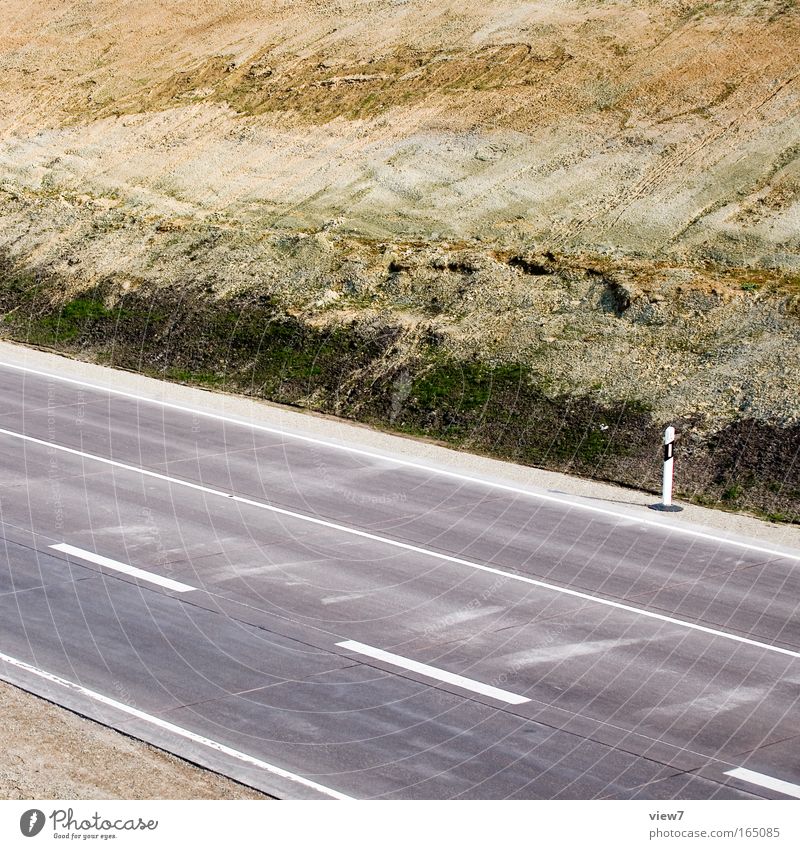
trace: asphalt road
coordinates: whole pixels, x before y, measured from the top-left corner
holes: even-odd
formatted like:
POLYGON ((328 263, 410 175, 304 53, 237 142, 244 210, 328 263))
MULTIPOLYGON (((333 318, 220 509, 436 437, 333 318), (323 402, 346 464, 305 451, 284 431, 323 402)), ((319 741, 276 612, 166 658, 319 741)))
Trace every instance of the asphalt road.
POLYGON ((672 530, 661 516, 658 521, 536 497, 267 429, 198 414, 0 365, 0 533, 0 677, 136 736, 279 796, 299 798, 800 798, 800 558, 754 542, 750 547, 672 530))

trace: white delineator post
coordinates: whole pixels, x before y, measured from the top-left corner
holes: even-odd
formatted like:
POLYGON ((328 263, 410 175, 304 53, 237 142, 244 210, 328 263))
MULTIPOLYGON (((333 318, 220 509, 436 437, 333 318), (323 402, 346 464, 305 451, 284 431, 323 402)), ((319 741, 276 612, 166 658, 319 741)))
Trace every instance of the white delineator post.
POLYGON ((664 459, 662 489, 662 503, 664 507, 672 507, 673 473, 674 475, 674 449, 675 431, 674 427, 670 426, 665 429, 664 436, 664 459))
POLYGON ((663 441, 663 470, 662 493, 662 502, 658 504, 649 505, 650 509, 666 512, 680 512, 684 508, 673 504, 672 499, 673 482, 674 460, 674 449, 675 431, 674 427, 670 426, 665 429, 663 441))
POLYGON ((662 502, 654 505, 649 505, 650 508, 658 511, 671 512, 681 512, 683 508, 672 503, 673 476, 674 464, 674 449, 675 431, 674 427, 670 426, 664 431, 663 446, 664 455, 663 468, 662 497, 662 502))

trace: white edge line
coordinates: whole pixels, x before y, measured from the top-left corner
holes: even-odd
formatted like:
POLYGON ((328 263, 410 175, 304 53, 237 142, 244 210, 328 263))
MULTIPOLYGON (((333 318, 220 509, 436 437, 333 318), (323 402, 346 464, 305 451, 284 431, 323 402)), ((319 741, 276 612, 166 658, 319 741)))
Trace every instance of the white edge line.
POLYGON ((764 787, 794 798, 800 799, 800 785, 789 782, 769 776, 741 767, 725 772, 724 774, 748 783, 764 787))
POLYGON ((452 470, 406 459, 389 454, 384 454, 250 421, 246 419, 191 407, 48 372, 17 364, 0 361, 0 366, 76 385, 126 398, 153 404, 184 413, 230 423, 291 439, 302 441, 378 460, 447 476, 469 482, 535 498, 544 501, 637 523, 656 528, 666 533, 673 532, 778 557, 800 561, 800 554, 766 547, 674 524, 669 524, 643 516, 639 516, 552 495, 486 478, 477 477, 452 470))
POLYGON ((794 658, 800 658, 800 651, 791 650, 694 623, 542 581, 503 569, 492 567, 404 542, 381 536, 251 499, 113 460, 5 429, 0 427, 0 433, 15 438, 93 460, 100 463, 209 494, 223 497, 229 502, 235 502, 332 529, 355 536, 380 542, 384 544, 521 582, 566 595, 723 638, 794 658))
POLYGON ((335 644, 340 648, 384 662, 416 673, 422 676, 448 683, 460 688, 475 692, 506 703, 518 705, 529 702, 529 698, 468 678, 361 643, 349 640, 335 644))
POLYGON ((0 652, 0 660, 36 676, 148 723, 169 732, 280 777, 294 782, 333 798, 347 800, 353 798, 297 774, 291 772, 173 724, 91 690, 0 652))
POLYGON ((165 588, 182 593, 196 590, 196 588, 174 580, 112 559, 65 543, 60 543, 48 546, 52 549, 89 562, 126 574, 137 579, 159 585, 165 588))

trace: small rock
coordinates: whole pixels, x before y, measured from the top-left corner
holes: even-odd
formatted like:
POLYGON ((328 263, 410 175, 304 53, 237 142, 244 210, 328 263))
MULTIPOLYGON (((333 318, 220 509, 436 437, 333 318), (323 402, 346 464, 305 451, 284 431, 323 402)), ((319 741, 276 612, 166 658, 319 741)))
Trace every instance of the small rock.
POLYGON ((254 79, 261 79, 270 77, 274 73, 273 68, 265 64, 257 63, 252 65, 248 71, 248 76, 254 79))

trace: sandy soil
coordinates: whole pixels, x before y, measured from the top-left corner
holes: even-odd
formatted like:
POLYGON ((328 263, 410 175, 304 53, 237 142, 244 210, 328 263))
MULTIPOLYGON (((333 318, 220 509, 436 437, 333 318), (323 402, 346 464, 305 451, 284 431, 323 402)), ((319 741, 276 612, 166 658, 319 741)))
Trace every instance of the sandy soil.
POLYGON ((794 371, 800 324, 800 8, 790 0, 632 0, 548 2, 392 0, 88 2, 55 8, 43 0, 7 0, 3 11, 12 25, 0 31, 0 258, 39 280, 54 275, 52 300, 98 286, 109 303, 128 291, 165 284, 223 295, 257 287, 312 323, 345 323, 374 311, 409 329, 435 324, 459 355, 531 363, 550 393, 599 392, 602 401, 645 400, 659 419, 695 415, 707 431, 743 413, 784 426, 800 417, 794 371), (551 253, 605 274, 610 286, 630 291, 632 308, 615 315, 595 277, 528 275, 506 263, 514 255, 546 257, 551 253), (794 287, 774 298, 759 289, 778 272, 794 287), (706 271, 750 271, 727 282, 706 271))
POLYGON ((334 228, 382 238, 473 238, 525 242, 558 251, 595 250, 800 269, 798 131, 800 79, 800 13, 788 0, 725 0, 711 4, 662 0, 450 3, 425 0, 348 0, 344 2, 86 2, 56 10, 43 0, 8 0, 3 13, 12 20, 0 35, 0 159, 4 185, 46 194, 87 193, 160 214, 199 216, 265 211, 272 225, 334 228))
POLYGON ((79 716, 8 684, 0 683, 0 799, 269 799, 265 795, 211 772, 201 769, 164 752, 79 716))

